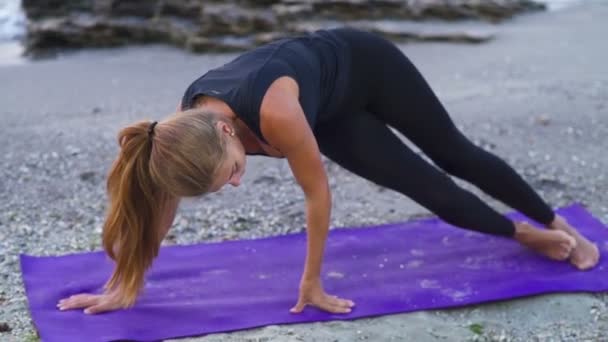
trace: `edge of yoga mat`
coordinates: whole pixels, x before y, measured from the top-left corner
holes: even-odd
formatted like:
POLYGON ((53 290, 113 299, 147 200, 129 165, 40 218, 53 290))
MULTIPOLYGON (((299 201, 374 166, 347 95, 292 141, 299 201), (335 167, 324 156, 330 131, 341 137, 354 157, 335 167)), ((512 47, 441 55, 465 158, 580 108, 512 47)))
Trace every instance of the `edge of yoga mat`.
MULTIPOLYGON (((289 324, 309 322, 312 315, 315 321, 346 320, 352 320, 365 317, 371 317, 416 311, 421 310, 413 307, 406 309, 399 308, 391 310, 386 310, 378 314, 367 314, 363 312, 357 313, 357 308, 350 315, 335 315, 324 313, 319 317, 319 310, 308 308, 301 315, 290 315, 292 319, 288 321, 281 319, 274 321, 268 321, 262 324, 245 326, 228 330, 224 330, 220 332, 227 332, 250 329, 263 326, 281 324, 289 324)), ((498 295, 494 297, 488 297, 481 300, 476 300, 473 305, 497 301, 504 301, 518 298, 535 296, 541 294, 597 291, 597 284, 594 288, 592 284, 579 284, 569 289, 562 284, 553 289, 545 289, 514 295, 508 298, 498 295)), ((240 244, 255 241, 272 239, 304 241, 306 233, 300 232, 277 236, 272 236, 254 239, 234 240, 215 242, 202 242, 186 245, 180 245, 162 246, 165 250, 195 248, 201 245, 228 244, 240 244)), ((345 233, 351 229, 372 230, 384 227, 392 227, 405 224, 420 223, 433 223, 441 220, 435 217, 395 223, 371 226, 334 228, 330 231, 330 235, 345 233)), ((566 216, 583 214, 585 220, 589 220, 595 225, 606 228, 604 224, 581 205, 577 203, 558 209, 557 212, 569 212, 566 216)), ((33 262, 39 259, 58 258, 64 258, 81 254, 105 254, 101 251, 95 252, 80 252, 51 257, 45 256, 32 256, 24 254, 20 255, 21 266, 33 262)), ((37 315, 30 302, 31 289, 26 278, 26 274, 22 272, 23 279, 28 301, 28 308, 36 328, 37 315)), ((423 310, 445 309, 465 306, 469 306, 473 303, 453 304, 447 305, 441 305, 437 307, 428 307, 423 310)), ((207 333, 163 336, 159 338, 178 338, 207 335, 214 332, 207 333)), ((524 219, 521 214, 510 212, 508 216, 524 219)), ((46 341, 44 332, 38 330, 42 339, 46 341)), ((294 304, 297 295, 294 291, 294 304)), ((289 307, 284 309, 287 313, 289 307)))

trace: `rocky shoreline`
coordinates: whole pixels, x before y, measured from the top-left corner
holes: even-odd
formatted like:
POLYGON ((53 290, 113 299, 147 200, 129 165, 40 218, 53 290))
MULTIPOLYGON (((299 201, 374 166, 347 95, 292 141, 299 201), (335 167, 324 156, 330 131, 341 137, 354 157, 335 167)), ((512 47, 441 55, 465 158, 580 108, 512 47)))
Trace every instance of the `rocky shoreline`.
POLYGON ((414 25, 391 25, 388 29, 385 21, 425 21, 430 20, 453 21, 470 19, 493 23, 510 18, 519 13, 545 9, 545 5, 529 0, 328 0, 238 0, 220 1, 162 0, 149 1, 143 0, 72 0, 68 1, 40 0, 23 0, 23 8, 28 18, 26 50, 29 55, 40 54, 51 49, 118 46, 134 43, 165 43, 199 53, 242 51, 273 40, 331 26, 346 25, 376 32, 395 40, 418 41, 451 41, 475 43, 487 41, 493 37, 492 33, 464 30, 458 28, 431 32, 414 25))

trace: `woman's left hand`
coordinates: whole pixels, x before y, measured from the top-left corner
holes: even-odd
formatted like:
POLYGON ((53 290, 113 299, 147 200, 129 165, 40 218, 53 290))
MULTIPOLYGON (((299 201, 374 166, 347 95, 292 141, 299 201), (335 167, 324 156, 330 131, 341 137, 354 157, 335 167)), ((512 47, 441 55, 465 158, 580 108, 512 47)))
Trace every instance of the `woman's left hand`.
POLYGON ((306 305, 311 305, 328 312, 333 313, 347 313, 351 312, 351 308, 355 305, 353 301, 341 298, 327 294, 322 287, 320 278, 315 280, 303 280, 300 285, 300 290, 297 304, 289 311, 292 313, 298 313, 302 312, 306 305))

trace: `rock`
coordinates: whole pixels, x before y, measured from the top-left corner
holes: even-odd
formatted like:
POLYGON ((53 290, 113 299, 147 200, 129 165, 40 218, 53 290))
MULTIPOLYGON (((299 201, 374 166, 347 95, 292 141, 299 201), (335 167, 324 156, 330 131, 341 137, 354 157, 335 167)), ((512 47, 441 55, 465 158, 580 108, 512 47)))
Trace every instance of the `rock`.
POLYGON ((211 4, 205 6, 202 13, 201 24, 202 33, 206 35, 239 35, 250 34, 262 31, 272 31, 277 29, 278 22, 273 11, 268 9, 248 9, 234 6, 233 4, 211 4))
POLYGON ((0 322, 0 333, 4 332, 8 332, 12 330, 11 329, 10 326, 6 323, 2 322, 1 324, 0 322))
MULTIPOLYGON (((458 42, 479 43, 491 40, 494 36, 494 32, 489 30, 476 30, 445 27, 432 27, 415 23, 406 23, 398 21, 352 21, 344 23, 345 25, 359 29, 373 32, 391 40, 400 41, 443 41, 458 42)), ((342 25, 333 22, 321 21, 310 21, 308 22, 293 23, 288 26, 290 31, 300 33, 313 32, 320 29, 325 29, 342 25)))
MULTIPOLYGON (((429 18, 437 18, 450 20, 472 18, 494 21, 510 17, 517 13, 545 8, 529 0, 419 0, 415 1, 393 0, 284 0, 247 1, 241 0, 200 2, 195 0, 74 0, 70 1, 48 0, 23 0, 23 6, 29 20, 26 41, 26 51, 30 56, 43 55, 51 49, 62 48, 100 47, 123 45, 133 43, 167 43, 196 52, 221 52, 245 50, 299 32, 307 32, 318 25, 314 22, 331 20, 335 22, 330 26, 358 25, 352 21, 385 18, 419 20, 429 18)), ((436 25, 413 29, 377 23, 368 23, 360 27, 382 34, 390 39, 428 41, 448 41, 474 43, 484 42, 494 37, 492 32, 472 30, 437 29, 436 25)))
POLYGON ((78 15, 70 17, 43 19, 28 24, 29 35, 27 41, 27 48, 29 52, 41 49, 63 47, 89 47, 93 46, 104 47, 121 45, 129 43, 160 42, 167 42, 175 44, 185 43, 187 26, 172 22, 160 20, 146 20, 139 18, 122 18, 110 19, 85 15, 78 15))
POLYGON ((82 172, 79 176, 79 178, 83 181, 93 183, 95 182, 96 172, 92 171, 88 171, 86 172, 82 172))
POLYGON ((276 178, 272 176, 265 175, 261 175, 252 182, 255 184, 274 184, 279 182, 279 179, 276 178))
POLYGON ((547 116, 545 115, 541 115, 537 117, 535 121, 538 125, 544 126, 548 126, 551 122, 550 118, 547 116))
POLYGON ((367 1, 363 0, 286 0, 278 7, 280 12, 285 13, 302 11, 307 6, 312 7, 312 13, 319 17, 345 20, 378 18, 411 19, 419 20, 429 18, 449 20, 468 19, 474 18, 492 21, 497 21, 509 18, 518 13, 529 11, 546 9, 544 5, 530 0, 489 0, 485 1, 471 0, 418 0, 414 1, 388 0, 367 1))
POLYGON ((200 17, 203 8, 202 1, 194 0, 164 0, 160 9, 159 10, 159 15, 162 16, 168 15, 169 16, 174 16, 195 19, 200 17))
POLYGON ((234 221, 231 226, 232 229, 237 232, 250 230, 252 228, 259 224, 259 221, 254 219, 243 217, 237 217, 234 221))
POLYGON ((163 1, 135 0, 94 0, 94 7, 96 14, 99 14, 107 16, 134 16, 146 18, 152 17, 158 14, 160 7, 163 1))
POLYGON ((304 16, 310 16, 314 14, 314 9, 312 4, 286 4, 280 3, 272 6, 271 8, 279 20, 285 22, 291 20, 296 20, 304 16))
POLYGON ((282 2, 294 5, 308 5, 312 7, 312 11, 316 16, 344 20, 376 18, 411 18, 411 12, 407 2, 396 0, 378 0, 372 1, 350 0, 306 0, 298 1, 291 0, 282 2))
MULTIPOLYGON (((121 25, 108 20, 103 21, 97 18, 86 16, 78 16, 76 17, 52 18, 28 23, 28 29, 29 33, 27 43, 28 50, 42 49, 60 47, 74 47, 99 46, 103 47, 116 45, 127 42, 126 37, 119 37, 118 31, 129 32, 129 36, 134 36, 134 32, 139 31, 132 25, 121 25), (128 30, 126 26, 130 26, 128 30)), ((136 35, 139 39, 143 38, 140 30, 136 35)))
POLYGON ((497 0, 475 1, 444 0, 442 1, 411 1, 411 8, 414 17, 419 18, 430 17, 448 20, 479 18, 494 22, 509 18, 520 12, 539 10, 544 10, 546 5, 529 0, 497 0))
POLYGON ((531 181, 535 188, 546 190, 557 190, 561 191, 567 189, 567 184, 558 179, 544 175, 539 177, 538 176, 535 180, 531 181))
POLYGON ((186 49, 193 52, 205 53, 206 52, 229 52, 240 51, 252 48, 255 46, 254 40, 249 38, 234 38, 230 37, 226 38, 221 37, 219 38, 210 38, 199 36, 190 36, 186 42, 186 49))
POLYGON ((279 32, 275 31, 276 32, 268 32, 255 34, 253 37, 253 41, 255 45, 261 45, 280 39, 284 38, 289 34, 287 34, 283 32, 279 32))
POLYGON ((377 33, 389 39, 398 40, 423 41, 441 41, 460 42, 479 43, 491 40, 494 36, 494 31, 482 30, 462 29, 445 27, 443 28, 425 26, 403 25, 392 25, 386 22, 367 22, 359 27, 362 29, 377 33))
POLYGON ((94 8, 94 2, 90 0, 72 0, 68 1, 62 0, 22 0, 22 7, 29 20, 47 17, 65 16, 67 13, 76 12, 92 12, 94 8))

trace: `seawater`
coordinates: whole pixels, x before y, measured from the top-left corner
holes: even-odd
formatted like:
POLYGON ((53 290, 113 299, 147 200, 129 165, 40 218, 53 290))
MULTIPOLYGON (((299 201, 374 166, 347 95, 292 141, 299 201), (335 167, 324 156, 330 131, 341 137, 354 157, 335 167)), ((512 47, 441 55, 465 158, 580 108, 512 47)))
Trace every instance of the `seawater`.
POLYGON ((14 40, 23 36, 25 32, 25 25, 26 21, 24 13, 21 6, 21 0, 0 0, 0 41, 14 40))
POLYGON ((11 64, 16 64, 23 63, 24 59, 21 56, 24 48, 18 40, 24 36, 26 29, 26 18, 21 6, 21 0, 0 0, 0 65, 11 64))

